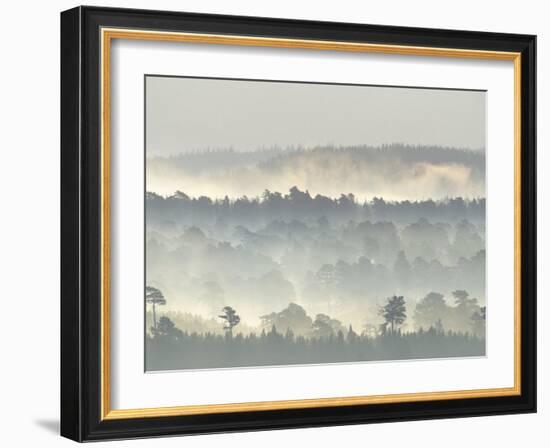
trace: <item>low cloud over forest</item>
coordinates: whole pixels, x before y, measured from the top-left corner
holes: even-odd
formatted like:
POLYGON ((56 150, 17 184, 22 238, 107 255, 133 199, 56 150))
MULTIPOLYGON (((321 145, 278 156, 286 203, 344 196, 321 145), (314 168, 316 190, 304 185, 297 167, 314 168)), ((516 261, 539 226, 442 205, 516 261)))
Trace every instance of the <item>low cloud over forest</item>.
POLYGON ((398 143, 379 147, 361 146, 344 147, 328 146, 310 148, 272 148, 247 152, 238 152, 230 149, 183 153, 177 156, 148 158, 147 163, 147 189, 166 196, 180 190, 191 196, 207 196, 211 198, 257 196, 265 189, 272 191, 284 192, 295 186, 301 190, 334 198, 345 192, 352 192, 359 201, 381 196, 387 200, 440 199, 459 196, 466 198, 485 197, 485 151, 443 147, 409 146, 398 143))

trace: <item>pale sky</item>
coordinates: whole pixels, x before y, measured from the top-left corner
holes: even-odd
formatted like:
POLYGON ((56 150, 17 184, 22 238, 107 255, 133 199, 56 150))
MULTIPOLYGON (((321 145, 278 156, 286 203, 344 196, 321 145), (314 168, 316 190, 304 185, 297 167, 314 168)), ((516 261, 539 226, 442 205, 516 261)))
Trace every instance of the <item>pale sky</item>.
POLYGON ((237 151, 248 151, 276 145, 281 147, 301 145, 308 147, 327 144, 342 145, 377 145, 396 142, 418 145, 438 145, 479 149, 485 149, 486 119, 486 92, 470 91, 296 83, 159 77, 146 76, 146 156, 165 156, 199 150, 232 147, 237 151))

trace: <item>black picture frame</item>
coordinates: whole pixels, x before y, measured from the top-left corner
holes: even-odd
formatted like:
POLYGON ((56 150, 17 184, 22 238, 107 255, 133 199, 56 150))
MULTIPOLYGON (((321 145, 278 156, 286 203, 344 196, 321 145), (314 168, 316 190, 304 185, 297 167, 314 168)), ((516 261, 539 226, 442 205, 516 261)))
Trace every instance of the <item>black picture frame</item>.
POLYGON ((324 22, 92 7, 78 7, 61 13, 61 435, 77 441, 82 441, 306 427, 536 412, 536 108, 536 36, 526 35, 324 22), (100 76, 100 31, 102 27, 316 40, 513 52, 521 53, 521 288, 521 394, 511 396, 312 408, 102 420, 101 415, 101 229, 100 76))

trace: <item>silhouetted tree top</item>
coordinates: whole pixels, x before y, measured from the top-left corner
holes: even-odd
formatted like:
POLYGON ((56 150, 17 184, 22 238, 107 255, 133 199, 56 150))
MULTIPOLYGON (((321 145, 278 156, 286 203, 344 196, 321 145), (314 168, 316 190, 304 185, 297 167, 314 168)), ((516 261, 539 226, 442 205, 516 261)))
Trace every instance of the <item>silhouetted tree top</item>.
POLYGON ((183 336, 183 332, 175 326, 171 319, 165 316, 161 316, 159 320, 157 326, 152 329, 152 333, 153 337, 162 338, 166 338, 175 341, 180 340, 183 336))
POLYGON ((390 325, 390 330, 393 334, 398 326, 404 323, 406 316, 406 307, 405 300, 403 296, 395 296, 395 295, 387 299, 387 303, 380 310, 380 314, 385 320, 386 324, 390 325))
POLYGON ((229 334, 232 334, 232 329, 241 322, 240 316, 236 314, 236 312, 233 308, 229 306, 225 306, 222 311, 224 313, 218 316, 218 317, 224 320, 224 330, 228 331, 229 334))
POLYGON ((152 304, 161 305, 165 305, 166 301, 161 291, 158 289, 154 287, 150 286, 146 286, 145 294, 145 298, 147 302, 147 303, 152 304))
POLYGON ((146 303, 152 305, 153 313, 153 329, 157 329, 156 308, 157 305, 166 305, 166 300, 164 296, 160 290, 154 287, 150 286, 146 286, 145 291, 145 299, 146 303))
POLYGON ((274 327, 281 329, 281 331, 291 330, 295 334, 308 334, 311 330, 313 321, 307 314, 304 308, 294 303, 290 303, 286 308, 279 312, 272 312, 272 313, 260 316, 262 328, 267 329, 274 327))

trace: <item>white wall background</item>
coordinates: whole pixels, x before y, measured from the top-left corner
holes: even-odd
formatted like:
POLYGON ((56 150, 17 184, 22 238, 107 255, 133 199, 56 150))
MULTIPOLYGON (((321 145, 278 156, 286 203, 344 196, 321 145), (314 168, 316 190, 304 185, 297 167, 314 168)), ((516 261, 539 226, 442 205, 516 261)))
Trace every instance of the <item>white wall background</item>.
MULTIPOLYGON (((58 437, 59 391, 59 73, 59 11, 78 5, 72 1, 57 0, 48 2, 26 1, 6 3, 2 6, 0 92, 1 137, 0 166, 0 190, 2 194, 0 228, 0 259, 2 263, 2 310, 0 322, 0 413, 2 446, 68 446, 73 442, 58 437)), ((543 194, 550 189, 550 177, 541 175, 550 169, 550 159, 545 152, 546 124, 550 122, 550 96, 544 79, 548 77, 550 25, 546 1, 494 1, 464 0, 452 3, 433 0, 371 2, 346 0, 326 2, 310 0, 155 0, 113 1, 87 2, 96 5, 322 20, 349 21, 366 23, 538 34, 538 81, 539 305, 539 413, 535 415, 492 417, 234 434, 119 442, 115 445, 136 447, 185 445, 189 447, 232 446, 257 447, 314 445, 318 447, 341 446, 411 446, 461 448, 489 446, 508 447, 524 445, 543 446, 549 440, 550 397, 544 377, 549 363, 542 357, 545 344, 550 344, 550 333, 540 322, 550 317, 543 302, 549 291, 549 270, 546 254, 550 252, 550 237, 542 230, 549 222, 550 205, 543 194)))

